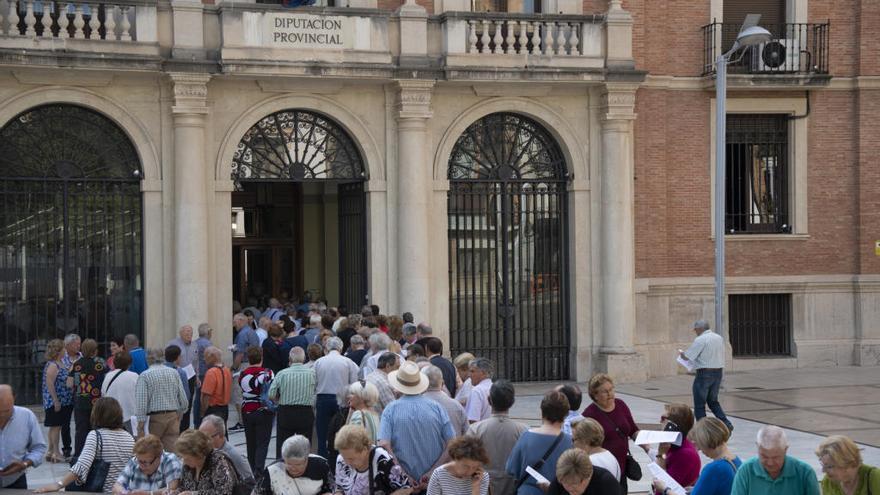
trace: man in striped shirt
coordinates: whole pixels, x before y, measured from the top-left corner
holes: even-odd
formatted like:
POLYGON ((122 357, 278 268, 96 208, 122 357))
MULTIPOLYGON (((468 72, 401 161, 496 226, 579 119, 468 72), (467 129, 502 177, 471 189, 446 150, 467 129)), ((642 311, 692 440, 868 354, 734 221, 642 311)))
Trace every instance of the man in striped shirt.
POLYGON ((180 417, 187 409, 189 404, 180 376, 177 371, 164 365, 164 349, 151 349, 149 355, 150 367, 138 377, 135 392, 135 411, 139 421, 137 437, 144 437, 144 427, 149 416, 149 432, 161 439, 165 450, 174 452, 174 445, 179 435, 180 417))
POLYGON ((313 409, 315 400, 316 376, 314 369, 303 366, 305 359, 305 353, 301 347, 293 347, 289 353, 290 366, 280 371, 275 377, 269 390, 269 396, 275 400, 279 405, 277 413, 276 458, 281 459, 281 447, 286 439, 296 434, 303 435, 307 440, 311 438, 315 418, 313 409))

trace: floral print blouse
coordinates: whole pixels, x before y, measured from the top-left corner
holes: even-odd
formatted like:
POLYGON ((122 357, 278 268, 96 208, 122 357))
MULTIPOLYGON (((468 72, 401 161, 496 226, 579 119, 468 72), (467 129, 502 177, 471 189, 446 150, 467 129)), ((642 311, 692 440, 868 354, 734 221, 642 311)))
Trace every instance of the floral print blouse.
POLYGON ((199 479, 195 479, 195 470, 184 465, 177 493, 188 491, 209 495, 232 495, 237 476, 230 460, 222 451, 214 450, 209 454, 201 471, 199 479))
POLYGON ((387 451, 380 447, 373 447, 370 456, 370 463, 372 463, 373 479, 373 490, 371 491, 369 485, 369 469, 363 472, 357 471, 345 462, 340 454, 337 458, 336 465, 336 489, 347 495, 368 495, 381 492, 391 493, 401 488, 410 487, 409 479, 399 465, 395 464, 393 459, 387 451))

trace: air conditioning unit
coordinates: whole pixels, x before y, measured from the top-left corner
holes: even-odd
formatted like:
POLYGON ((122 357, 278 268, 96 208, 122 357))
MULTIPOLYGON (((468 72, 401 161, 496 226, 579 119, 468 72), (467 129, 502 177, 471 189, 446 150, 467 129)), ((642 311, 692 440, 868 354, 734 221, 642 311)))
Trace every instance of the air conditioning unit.
POLYGON ((753 72, 769 72, 773 73, 786 72, 796 72, 800 70, 800 47, 796 40, 780 38, 764 43, 758 44, 754 46, 751 58, 753 72))

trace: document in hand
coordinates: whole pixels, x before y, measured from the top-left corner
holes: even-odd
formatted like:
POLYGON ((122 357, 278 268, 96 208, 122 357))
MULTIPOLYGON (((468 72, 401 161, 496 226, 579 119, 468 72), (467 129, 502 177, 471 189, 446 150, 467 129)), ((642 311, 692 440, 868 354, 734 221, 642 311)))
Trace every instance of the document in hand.
POLYGON ((530 466, 527 466, 525 471, 535 479, 537 484, 550 484, 550 481, 546 478, 540 473, 536 470, 530 466))
POLYGON ((675 495, 687 495, 686 490, 662 468, 657 464, 652 462, 647 466, 651 474, 652 478, 662 481, 669 489, 670 492, 675 495))
POLYGON ((680 447, 682 440, 682 436, 680 432, 670 431, 663 431, 645 430, 643 429, 638 432, 635 442, 638 445, 647 445, 663 443, 670 443, 680 447))
POLYGON ((685 359, 680 355, 678 355, 676 359, 677 363, 678 363, 684 367, 689 373, 694 372, 695 368, 692 362, 686 359, 685 359))

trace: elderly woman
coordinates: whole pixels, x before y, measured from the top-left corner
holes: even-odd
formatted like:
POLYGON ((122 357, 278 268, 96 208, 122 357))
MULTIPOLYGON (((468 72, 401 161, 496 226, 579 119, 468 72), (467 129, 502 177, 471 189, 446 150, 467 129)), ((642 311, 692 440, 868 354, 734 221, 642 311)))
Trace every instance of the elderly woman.
POLYGON ((133 450, 134 456, 128 462, 113 487, 113 495, 165 495, 177 489, 182 472, 182 463, 175 454, 163 451, 163 445, 158 437, 154 435, 147 435, 135 442, 133 450))
MULTIPOLYGON (((691 442, 687 438, 694 422, 694 416, 689 406, 684 404, 666 404, 665 413, 661 418, 661 425, 665 431, 679 431, 682 437, 680 445, 665 443, 660 444, 656 461, 658 465, 666 470, 669 475, 683 487, 693 486, 700 474, 701 462, 699 455, 691 442)), ((660 495, 660 489, 655 492, 660 495)))
POLYGON ((67 384, 68 368, 64 366, 62 359, 64 352, 64 342, 58 338, 48 341, 45 353, 47 360, 43 370, 42 391, 42 398, 45 415, 44 425, 49 428, 48 435, 48 448, 45 461, 53 463, 66 462, 60 450, 60 434, 62 426, 65 422, 69 425, 73 409, 73 391, 67 384))
POLYGON ((629 438, 635 439, 639 430, 627 405, 621 400, 615 398, 614 383, 609 375, 601 373, 593 377, 588 384, 588 394, 593 402, 586 408, 582 414, 585 418, 591 418, 595 420, 602 426, 604 433, 604 440, 602 447, 611 452, 617 460, 621 472, 620 481, 622 495, 626 495, 628 491, 626 473, 626 461, 629 450, 629 438))
POLYGON ((620 485, 608 471, 598 466, 593 466, 587 453, 579 449, 570 449, 561 455, 556 465, 556 479, 551 484, 547 492, 548 495, 606 495, 619 493, 620 485))
POLYGON ((364 428, 358 425, 346 425, 337 433, 334 446, 339 453, 336 461, 335 472, 336 494, 345 495, 369 495, 375 493, 385 493, 391 495, 407 495, 412 492, 408 478, 386 450, 380 447, 373 448, 373 442, 364 428))
POLYGON ((208 435, 198 430, 187 430, 181 434, 175 444, 175 448, 183 462, 183 468, 177 493, 189 495, 197 494, 226 495, 232 495, 237 479, 237 475, 230 459, 220 450, 215 450, 208 435))
POLYGON ((301 435, 293 435, 284 441, 281 449, 283 461, 279 461, 272 464, 265 469, 259 485, 253 490, 256 495, 318 495, 333 494, 329 465, 323 457, 309 454, 310 448, 309 440, 301 435))
POLYGON ((572 447, 571 437, 562 431, 562 424, 569 411, 569 405, 566 396, 557 390, 546 393, 541 403, 542 423, 540 427, 525 431, 518 439, 507 461, 506 470, 517 482, 518 489, 516 493, 520 495, 543 495, 544 491, 537 484, 535 479, 526 473, 526 468, 534 465, 543 459, 543 463, 537 471, 549 480, 554 479, 556 463, 561 453, 572 447))
POLYGON ((116 480, 132 456, 134 441, 131 435, 122 428, 122 408, 115 399, 107 397, 98 399, 93 406, 90 419, 93 430, 88 433, 82 450, 77 461, 63 479, 49 485, 36 489, 37 494, 57 491, 75 482, 79 484, 85 483, 93 463, 99 459, 109 463, 109 470, 103 486, 103 492, 111 492, 116 480))
POLYGON ((456 394, 455 399, 460 402, 463 406, 467 406, 467 401, 473 388, 470 376, 470 362, 475 359, 474 355, 468 352, 457 355, 453 361, 457 374, 456 394))
POLYGON ((81 453, 88 433, 93 428, 89 421, 95 401, 101 396, 100 391, 102 381, 107 369, 106 365, 103 359, 97 356, 98 346, 94 339, 86 339, 82 342, 81 349, 82 357, 75 362, 71 374, 68 378, 68 385, 72 385, 74 392, 74 421, 76 428, 74 440, 74 448, 77 456, 81 453))
POLYGON ((373 409, 378 400, 379 396, 378 388, 374 384, 363 381, 358 381, 349 386, 348 400, 349 410, 347 424, 352 425, 358 425, 365 428, 373 444, 377 443, 377 437, 379 429, 380 417, 373 409))
MULTIPOLYGON (((705 417, 696 423, 688 435, 689 440, 712 461, 704 467, 691 493, 693 495, 730 495, 735 474, 742 463, 739 458, 731 453, 727 445, 727 441, 730 436, 730 431, 724 422, 713 417, 705 417)), ((662 494, 668 493, 668 489, 662 481, 654 480, 654 486, 662 494)))
MULTIPOLYGON (((132 418, 136 418, 135 390, 139 375, 133 372, 128 370, 132 362, 131 356, 126 350, 122 349, 115 354, 115 359, 116 369, 108 373, 105 377, 101 387, 101 393, 102 397, 111 397, 116 399, 122 408, 123 412, 123 426, 129 433, 133 432, 132 418)), ((133 427, 136 428, 136 419, 133 427)))
POLYGON ((488 495, 490 482, 488 473, 483 469, 490 461, 487 452, 481 440, 473 436, 461 436, 452 440, 448 445, 447 452, 452 461, 439 467, 433 471, 428 484, 427 495, 488 495))
POLYGON ((594 467, 601 467, 610 472, 619 483, 621 475, 620 467, 615 457, 609 451, 602 447, 604 440, 604 431, 601 425, 595 420, 591 418, 584 418, 583 420, 576 423, 572 426, 572 440, 575 447, 582 450, 588 454, 591 462, 594 467))
POLYGON ((859 495, 880 494, 880 470, 862 463, 860 450, 852 440, 844 436, 832 435, 821 442, 815 452, 821 464, 825 476, 820 483, 823 495, 859 495))

